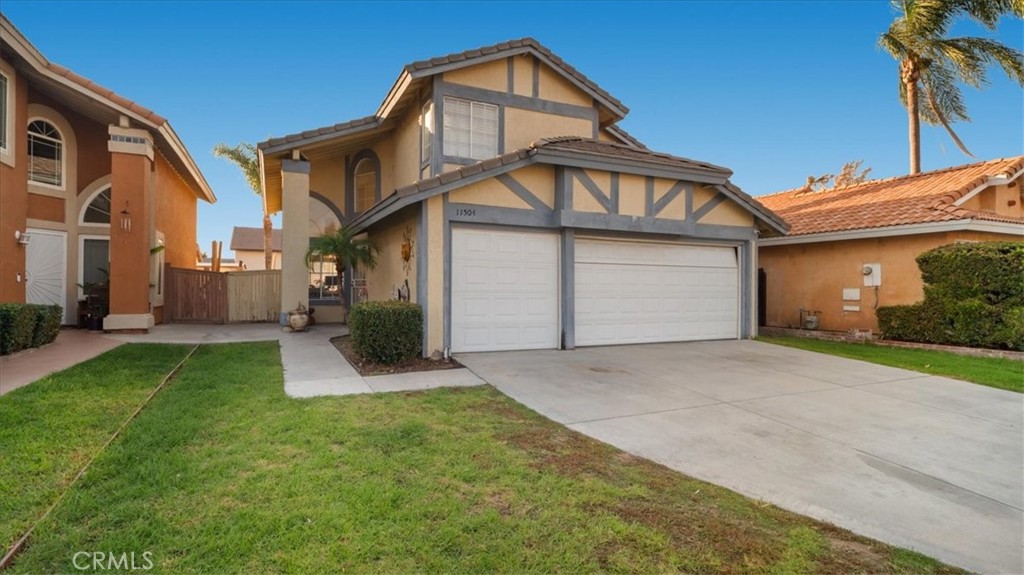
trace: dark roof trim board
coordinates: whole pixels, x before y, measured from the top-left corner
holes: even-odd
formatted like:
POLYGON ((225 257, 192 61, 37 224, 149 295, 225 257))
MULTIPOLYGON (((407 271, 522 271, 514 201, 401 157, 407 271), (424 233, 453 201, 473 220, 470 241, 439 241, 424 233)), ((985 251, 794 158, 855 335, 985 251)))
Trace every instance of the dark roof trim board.
POLYGON ((618 138, 625 144, 642 149, 647 149, 647 146, 619 126, 613 124, 606 127, 609 133, 618 138))
MULTIPOLYGON (((589 155, 587 151, 567 152, 563 149, 575 143, 586 144, 588 148, 601 147, 631 151, 650 156, 659 167, 658 174, 669 178, 710 183, 726 196, 749 210, 758 218, 780 233, 785 234, 789 228, 782 219, 728 181, 727 177, 732 173, 727 169, 665 154, 638 150, 621 145, 569 137, 540 140, 527 148, 523 148, 492 158, 456 169, 400 188, 351 222, 356 231, 361 231, 403 208, 434 196, 536 163, 559 165, 579 166, 572 160, 589 155), (675 162, 675 169, 670 169, 669 158, 675 162), (549 153, 553 149, 557 152, 560 145, 562 153, 549 153), (693 166, 699 164, 702 171, 697 171, 693 166)), ((604 170, 622 168, 623 172, 651 175, 642 163, 633 157, 627 162, 615 164, 604 155, 587 167, 604 170)))
POLYGON ((361 118, 329 126, 271 139, 261 142, 257 146, 265 155, 290 150, 297 144, 308 145, 331 139, 375 130, 381 127, 383 120, 374 115, 361 118))

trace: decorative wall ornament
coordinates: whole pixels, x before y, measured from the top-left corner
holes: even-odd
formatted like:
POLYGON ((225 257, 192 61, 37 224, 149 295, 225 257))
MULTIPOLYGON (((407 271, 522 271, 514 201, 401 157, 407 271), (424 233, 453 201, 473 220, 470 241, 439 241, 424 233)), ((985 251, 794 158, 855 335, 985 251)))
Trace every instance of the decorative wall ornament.
POLYGON ((403 233, 403 241, 401 245, 401 258, 403 261, 403 268, 407 276, 411 272, 411 260, 413 257, 414 240, 412 239, 413 231, 411 226, 407 226, 405 231, 403 233))

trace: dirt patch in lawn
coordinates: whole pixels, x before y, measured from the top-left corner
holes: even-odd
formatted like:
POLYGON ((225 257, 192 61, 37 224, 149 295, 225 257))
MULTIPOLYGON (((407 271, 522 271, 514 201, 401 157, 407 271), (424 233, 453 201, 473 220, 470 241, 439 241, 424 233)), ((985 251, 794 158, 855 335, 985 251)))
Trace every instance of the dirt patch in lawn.
POLYGON ((416 357, 394 364, 381 364, 363 358, 354 348, 350 336, 341 336, 331 339, 332 343, 351 365, 363 376, 369 376, 426 371, 454 369, 464 367, 454 359, 444 360, 435 360, 427 358, 416 357))

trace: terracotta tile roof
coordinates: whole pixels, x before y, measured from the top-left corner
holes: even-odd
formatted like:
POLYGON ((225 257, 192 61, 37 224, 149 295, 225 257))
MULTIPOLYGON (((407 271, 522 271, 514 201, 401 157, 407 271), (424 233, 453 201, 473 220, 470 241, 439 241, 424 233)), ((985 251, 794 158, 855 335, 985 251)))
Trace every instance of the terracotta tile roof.
POLYGON ((381 124, 380 119, 373 115, 368 116, 332 125, 314 129, 275 138, 271 138, 258 144, 259 149, 264 149, 282 144, 296 142, 319 136, 342 132, 361 131, 361 129, 369 130, 377 127, 381 124))
MULTIPOLYGON (((263 241, 264 236, 262 228, 250 227, 241 227, 237 226, 233 228, 230 244, 230 250, 257 251, 262 252, 264 248, 263 241)), ((282 251, 282 230, 273 228, 271 238, 271 246, 273 251, 282 251)))
POLYGON ((762 204, 782 216, 791 225, 790 236, 969 219, 1017 223, 1024 223, 1024 219, 1001 216, 991 213, 968 210, 953 203, 985 183, 992 177, 1013 175, 1024 169, 1024 156, 1019 156, 942 169, 918 174, 871 181, 845 187, 812 193, 803 188, 757 197, 762 204))
POLYGON ((628 111, 628 107, 576 69, 533 38, 525 37, 520 39, 510 40, 492 45, 419 61, 408 64, 405 68, 409 73, 425 71, 431 68, 473 59, 497 53, 530 48, 541 54, 577 81, 622 111, 624 116, 628 111))
POLYGON ((45 62, 45 67, 57 74, 99 95, 115 104, 129 109, 157 125, 161 125, 167 122, 165 118, 146 108, 105 88, 86 78, 60 65, 50 62, 45 62))

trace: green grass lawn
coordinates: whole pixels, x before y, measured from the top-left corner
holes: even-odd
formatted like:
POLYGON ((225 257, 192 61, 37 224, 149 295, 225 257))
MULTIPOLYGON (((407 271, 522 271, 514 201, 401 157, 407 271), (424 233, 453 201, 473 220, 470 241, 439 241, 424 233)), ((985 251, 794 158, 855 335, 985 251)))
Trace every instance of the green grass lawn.
POLYGON ((942 351, 903 348, 865 343, 836 342, 796 337, 762 337, 756 338, 760 341, 865 361, 900 368, 959 379, 1010 391, 1024 392, 1024 362, 1010 359, 964 356, 942 351))
MULTIPOLYGON (((155 572, 254 573, 279 572, 437 572, 950 573, 958 571, 917 554, 896 549, 744 497, 624 453, 548 421, 489 387, 297 400, 284 396, 277 343, 203 345, 174 379, 107 450, 39 531, 13 566, 14 573, 75 572, 72 555, 80 550, 151 555, 155 572)), ((33 402, 31 385, 0 399, 0 411, 6 412, 33 402)), ((47 409, 57 394, 36 394, 32 408, 61 423, 64 413, 47 409)), ((117 363, 106 357, 81 367, 98 372, 117 363)), ((12 510, 22 525, 39 506, 12 510)), ((59 441, 38 450, 53 455, 65 448, 59 441)), ((155 355, 181 354, 169 348, 145 350, 155 355)), ((14 442, 37 440, 21 434, 14 442)))

